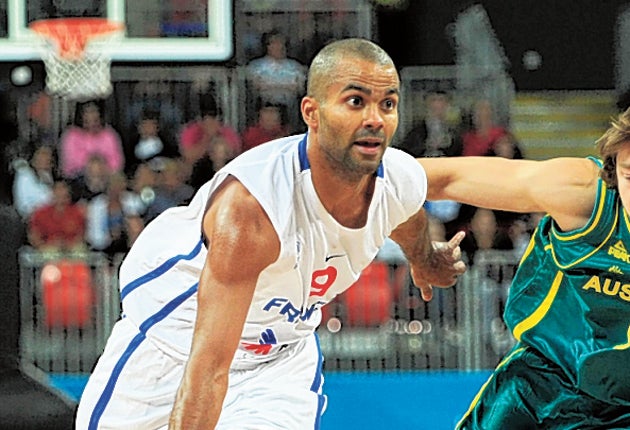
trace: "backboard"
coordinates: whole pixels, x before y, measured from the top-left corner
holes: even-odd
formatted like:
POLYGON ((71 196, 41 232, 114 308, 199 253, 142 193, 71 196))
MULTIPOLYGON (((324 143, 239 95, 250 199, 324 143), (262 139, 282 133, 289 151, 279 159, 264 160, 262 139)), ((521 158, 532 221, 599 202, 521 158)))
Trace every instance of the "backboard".
POLYGON ((105 18, 124 24, 126 31, 121 41, 112 46, 111 55, 113 61, 222 61, 231 58, 233 50, 233 0, 0 0, 0 61, 31 60, 39 59, 36 35, 28 28, 32 22, 44 19, 72 17, 94 17, 105 18))

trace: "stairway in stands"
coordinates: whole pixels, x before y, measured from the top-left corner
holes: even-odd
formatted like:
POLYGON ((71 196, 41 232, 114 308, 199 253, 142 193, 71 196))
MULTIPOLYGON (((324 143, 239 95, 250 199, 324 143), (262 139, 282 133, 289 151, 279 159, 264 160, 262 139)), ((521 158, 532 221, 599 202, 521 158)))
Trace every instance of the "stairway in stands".
POLYGON ((610 117, 617 115, 614 91, 544 91, 546 92, 517 93, 511 108, 512 116, 512 128, 523 149, 526 158, 535 159, 545 159, 558 156, 584 156, 596 153, 594 143, 609 126, 610 117))

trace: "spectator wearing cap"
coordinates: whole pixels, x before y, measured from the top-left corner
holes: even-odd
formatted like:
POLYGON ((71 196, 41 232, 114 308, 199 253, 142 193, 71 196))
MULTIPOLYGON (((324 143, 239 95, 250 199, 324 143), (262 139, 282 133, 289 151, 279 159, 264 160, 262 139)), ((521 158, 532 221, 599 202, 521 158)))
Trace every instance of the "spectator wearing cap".
POLYGON ((220 138, 227 142, 234 156, 241 152, 241 140, 237 131, 233 128, 223 123, 221 110, 212 95, 203 95, 200 101, 200 115, 198 119, 185 125, 180 135, 179 144, 179 151, 185 163, 191 166, 209 154, 214 140, 220 138))

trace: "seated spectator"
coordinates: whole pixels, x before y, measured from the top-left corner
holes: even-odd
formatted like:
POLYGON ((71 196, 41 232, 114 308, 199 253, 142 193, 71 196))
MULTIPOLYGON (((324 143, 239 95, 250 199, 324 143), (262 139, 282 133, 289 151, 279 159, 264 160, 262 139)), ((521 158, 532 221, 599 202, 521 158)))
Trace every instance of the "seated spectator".
POLYGON ((212 95, 204 95, 200 101, 200 118, 186 125, 181 132, 179 144, 179 151, 185 163, 192 167, 199 160, 208 155, 213 141, 217 137, 222 137, 228 144, 233 153, 232 156, 236 156, 241 150, 241 140, 236 130, 222 122, 222 112, 212 95))
POLYGON ((63 181, 56 181, 53 186, 53 197, 51 203, 37 209, 33 212, 28 225, 28 237, 31 245, 36 249, 42 252, 53 254, 73 252, 84 252, 86 248, 85 235, 86 222, 84 210, 80 205, 72 203, 68 185, 63 181))
POLYGON ((134 217, 134 222, 141 221, 134 205, 132 193, 127 190, 127 179, 123 174, 119 173, 110 176, 107 192, 94 197, 87 205, 86 215, 87 225, 87 241, 92 250, 102 251, 111 256, 117 253, 123 253, 128 251, 131 245, 131 240, 138 234, 134 231, 131 235, 129 231, 130 221, 134 217))
POLYGON ((260 107, 258 114, 258 121, 253 125, 247 128, 242 135, 243 151, 245 151, 259 145, 281 137, 288 136, 288 128, 283 124, 282 113, 282 107, 268 103, 260 107))
POLYGON ((185 183, 183 179, 180 165, 181 161, 167 159, 164 164, 163 170, 158 173, 158 178, 153 201, 148 207, 144 217, 146 224, 152 220, 165 210, 171 207, 187 204, 194 193, 194 189, 189 185, 185 183))
POLYGON ((25 160, 17 160, 13 164, 15 172, 13 186, 13 202, 16 209, 23 219, 27 220, 35 209, 51 202, 52 198, 52 188, 55 178, 55 158, 53 149, 49 146, 41 146, 36 149, 31 158, 30 163, 25 160))
POLYGON ((507 130, 502 126, 495 124, 492 104, 486 99, 477 101, 474 105, 471 120, 470 129, 464 132, 462 137, 463 147, 462 155, 467 156, 486 156, 491 155, 496 141, 507 133, 507 130))
POLYGON ((444 91, 435 91, 427 94, 425 98, 426 110, 425 117, 415 126, 409 131, 401 143, 395 146, 415 157, 462 156, 462 143, 459 129, 449 117, 450 103, 450 98, 444 91))
POLYGON ((487 250, 491 249, 506 250, 514 249, 514 246, 506 231, 499 227, 495 211, 481 208, 476 208, 467 228, 468 231, 466 236, 460 245, 461 249, 468 257, 471 266, 474 262, 475 253, 479 250, 487 250))
POLYGON ((125 171, 131 174, 140 163, 149 162, 163 158, 175 158, 179 157, 179 152, 177 146, 162 134, 160 126, 160 112, 152 109, 146 108, 142 112, 137 124, 136 131, 131 137, 127 146, 126 165, 125 171))
POLYGON ((89 158, 82 172, 74 178, 68 181, 70 188, 73 202, 83 201, 85 204, 98 195, 105 192, 109 183, 109 179, 112 174, 105 158, 99 154, 92 154, 89 158))
POLYGON ((306 78, 306 67, 297 60, 287 57, 285 36, 275 30, 264 34, 261 41, 265 49, 265 55, 250 61, 246 67, 247 81, 251 92, 249 96, 252 100, 261 105, 268 103, 284 106, 289 115, 288 122, 289 132, 293 132, 303 127, 299 115, 299 100, 304 95, 306 78))
POLYGON ((101 108, 98 103, 92 101, 81 104, 77 107, 77 118, 74 125, 68 128, 63 134, 61 138, 60 159, 61 169, 63 177, 68 179, 73 178, 81 174, 92 155, 99 155, 104 158, 111 172, 118 172, 124 169, 124 156, 120 136, 112 127, 103 123, 101 108))
POLYGON ((494 144, 490 155, 498 156, 511 159, 523 159, 524 157, 523 153, 517 140, 513 133, 507 131, 504 135, 498 138, 494 144))
POLYGON ((192 186, 195 191, 199 189, 203 185, 214 176, 215 173, 229 162, 233 157, 232 152, 226 140, 221 137, 219 137, 214 140, 209 152, 206 156, 197 161, 192 168, 191 173, 189 177, 188 184, 192 186))
POLYGON ((42 144, 52 146, 56 144, 57 140, 57 135, 54 129, 53 122, 53 97, 44 90, 42 90, 33 95, 32 101, 27 105, 26 112, 26 117, 29 121, 29 125, 35 138, 32 140, 42 144))
POLYGON ((141 217, 144 217, 148 208, 152 203, 155 198, 155 189, 157 178, 156 179, 157 174, 147 163, 143 163, 137 166, 130 183, 130 198, 128 203, 130 206, 132 212, 137 214, 141 217))
MULTIPOLYGON (((448 116, 451 108, 449 95, 443 91, 431 91, 425 97, 425 117, 409 131, 401 143, 395 146, 415 157, 427 157, 458 156, 462 155, 462 143, 459 130, 456 123, 448 116)), ((425 207, 428 213, 443 223, 451 221, 456 218, 461 204, 451 201, 444 200, 440 201, 425 202, 425 207)))

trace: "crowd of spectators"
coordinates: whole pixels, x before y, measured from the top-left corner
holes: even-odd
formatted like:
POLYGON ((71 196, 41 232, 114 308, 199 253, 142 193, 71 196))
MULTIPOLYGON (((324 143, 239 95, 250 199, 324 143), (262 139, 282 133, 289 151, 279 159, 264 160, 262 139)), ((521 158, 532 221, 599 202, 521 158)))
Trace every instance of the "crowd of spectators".
POLYGON ((91 251, 102 252, 111 257, 127 251, 144 226, 166 209, 187 203, 196 191, 229 161, 244 151, 267 141, 294 133, 299 127, 299 99, 305 89, 306 69, 299 61, 286 57, 286 36, 274 30, 262 35, 263 56, 251 59, 247 67, 248 96, 257 113, 241 131, 224 121, 223 108, 212 90, 200 95, 198 106, 193 107, 194 117, 181 120, 177 126, 165 120, 159 99, 143 105, 135 103, 127 108, 135 112, 133 123, 117 127, 109 123, 105 100, 92 100, 77 102, 74 107, 74 120, 56 136, 49 132, 52 119, 50 97, 37 97, 29 111, 29 117, 37 126, 34 140, 28 143, 28 151, 11 160, 13 177, 11 192, 12 201, 28 232, 25 244, 53 259, 69 253, 76 257, 91 251))
MULTIPOLYGON (((499 268, 487 264, 487 260, 478 261, 486 252, 503 251, 512 254, 516 262, 525 251, 541 213, 524 214, 490 210, 471 206, 452 201, 431 201, 424 204, 429 216, 429 227, 433 240, 446 241, 458 231, 466 231, 466 236, 460 245, 471 274, 476 280, 475 304, 484 310, 479 327, 480 334, 489 357, 499 358, 512 346, 514 341, 501 318, 514 265, 499 268)), ((488 99, 480 98, 468 105, 458 106, 453 103, 453 95, 441 90, 426 92, 423 98, 423 106, 418 106, 416 110, 420 112, 410 129, 394 146, 416 157, 440 157, 463 156, 500 157, 516 159, 524 159, 525 155, 516 137, 509 128, 496 122, 495 108, 488 99)), ((457 307, 455 295, 456 286, 451 290, 437 290, 434 299, 439 307, 439 316, 430 318, 443 331, 444 339, 449 343, 457 344, 468 335, 457 323, 454 311, 457 307)), ((380 258, 391 264, 400 264, 399 259, 392 259, 391 252, 378 254, 380 258)), ((409 308, 409 314, 422 313, 422 307, 418 298, 413 308, 409 308)), ((415 287, 408 285, 407 294, 410 298, 417 298, 418 294, 415 287)))
MULTIPOLYGON (((13 203, 29 232, 29 244, 37 249, 51 248, 51 242, 43 239, 51 236, 59 249, 98 251, 112 255, 126 251, 145 225, 169 207, 186 204, 195 192, 223 166, 242 152, 268 141, 299 132, 299 98, 305 91, 306 69, 300 62, 287 56, 286 36, 274 30, 264 34, 260 40, 265 52, 245 65, 249 103, 255 105, 256 113, 242 129, 226 122, 222 111, 228 106, 219 103, 213 89, 200 95, 192 118, 182 118, 176 127, 165 120, 159 99, 142 106, 134 103, 134 122, 120 128, 108 123, 104 100, 92 100, 76 104, 74 122, 61 131, 56 139, 45 133, 38 134, 40 141, 30 143, 31 155, 13 161, 13 203), (81 228, 70 244, 62 244, 67 233, 62 231, 70 220, 81 228), (47 218, 58 216, 61 222, 41 222, 43 212, 47 218), (72 216, 63 216, 66 211, 72 212, 72 216), (63 197, 66 189, 70 201, 63 197)), ((507 127, 495 123, 493 106, 485 99, 476 100, 470 107, 454 106, 452 95, 444 91, 427 91, 417 122, 394 145, 416 157, 479 156, 525 157, 518 141, 507 127)), ((480 237, 481 231, 475 231, 476 209, 446 200, 425 204, 437 237, 449 237, 460 229, 470 232, 462 247, 471 260, 479 248, 521 249, 531 229, 528 216, 494 213, 492 237, 480 237)), ((39 117, 50 117, 40 112, 39 117)))
MULTIPOLYGON (((469 106, 453 106, 452 94, 441 90, 427 91, 423 99, 424 106, 417 110, 421 112, 410 129, 394 146, 416 157, 483 156, 495 156, 520 159, 524 158, 524 153, 515 136, 508 127, 496 123, 494 107, 489 100, 481 98, 476 100, 469 106)), ((474 263, 474 254, 481 249, 492 249, 513 250, 522 254, 533 228, 532 219, 537 219, 538 214, 518 214, 495 211, 489 211, 449 201, 434 201, 426 203, 426 208, 431 218, 431 225, 442 240, 449 237, 459 230, 467 231, 467 236, 461 246, 467 257, 470 265, 474 263)))
POLYGON ((187 203, 197 189, 212 177, 214 173, 243 151, 275 138, 288 135, 289 131, 281 116, 282 106, 267 104, 261 106, 258 121, 241 131, 224 122, 221 108, 212 93, 200 95, 198 116, 181 125, 172 142, 161 133, 160 114, 149 107, 140 113, 133 135, 122 137, 115 127, 107 123, 102 101, 96 100, 76 104, 76 120, 63 130, 56 142, 34 142, 32 155, 13 159, 12 201, 28 232, 26 245, 52 258, 70 254, 76 257, 91 251, 102 252, 111 257, 127 251, 144 226, 166 209, 187 203))
MULTIPOLYGON (((51 249, 50 236, 58 249, 106 252, 110 256, 127 250, 144 226, 167 208, 187 203, 197 189, 210 179, 215 172, 240 153, 270 140, 289 135, 293 131, 286 119, 287 105, 259 98, 258 117, 242 130, 224 121, 223 111, 213 92, 199 95, 198 115, 183 123, 175 133, 161 133, 160 112, 149 106, 139 114, 131 136, 121 136, 114 126, 107 123, 103 102, 92 101, 76 104, 76 120, 60 134, 56 145, 47 141, 34 144, 31 158, 14 160, 13 203, 29 231, 29 244, 38 250, 51 249), (65 245, 68 225, 71 220, 81 232, 65 245), (42 213, 45 218, 59 218, 59 222, 42 222, 42 213)), ((477 100, 468 111, 452 104, 451 95, 441 91, 426 93, 421 115, 408 133, 394 145, 416 157, 481 156, 497 156, 522 159, 524 155, 515 136, 509 129, 494 122, 493 108, 487 100, 477 100)), ((448 237, 461 229, 469 233, 462 247, 471 260, 478 249, 483 248, 521 250, 531 230, 530 216, 496 213, 490 218, 494 228, 484 230, 494 237, 480 237, 485 233, 475 229, 476 209, 450 201, 427 202, 426 208, 439 237, 448 237)))

